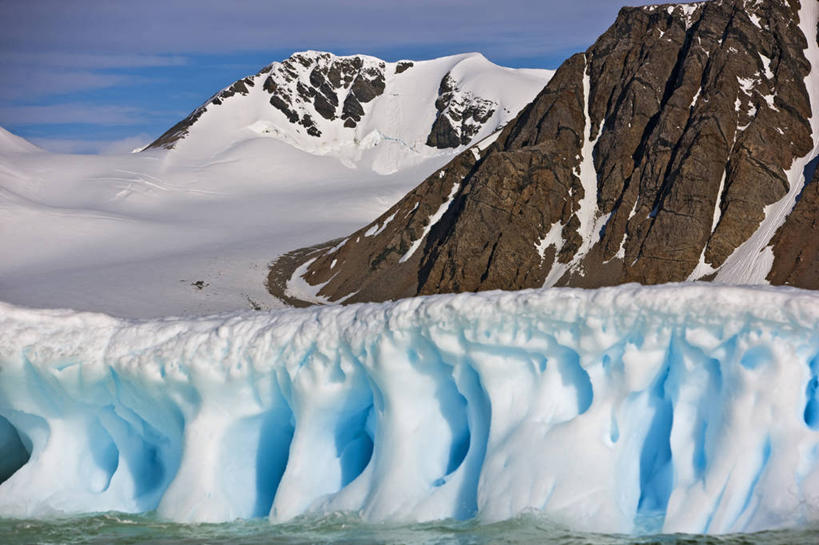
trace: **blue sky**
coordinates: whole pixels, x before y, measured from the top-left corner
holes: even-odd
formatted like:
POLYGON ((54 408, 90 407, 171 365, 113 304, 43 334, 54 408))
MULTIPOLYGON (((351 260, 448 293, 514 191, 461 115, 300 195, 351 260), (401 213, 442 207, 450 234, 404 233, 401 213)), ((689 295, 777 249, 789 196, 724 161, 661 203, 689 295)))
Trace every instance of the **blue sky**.
MULTIPOLYGON (((309 49, 327 50, 339 54, 365 53, 389 60, 429 58, 477 50, 497 64, 516 67, 556 68, 569 54, 586 49, 613 21, 624 0, 381 0, 196 0, 116 0, 0 0, 0 125, 50 150, 85 153, 123 152, 150 142, 221 88, 271 62, 284 59, 294 51, 309 49)), ((629 5, 650 3, 638 0, 629 5)))

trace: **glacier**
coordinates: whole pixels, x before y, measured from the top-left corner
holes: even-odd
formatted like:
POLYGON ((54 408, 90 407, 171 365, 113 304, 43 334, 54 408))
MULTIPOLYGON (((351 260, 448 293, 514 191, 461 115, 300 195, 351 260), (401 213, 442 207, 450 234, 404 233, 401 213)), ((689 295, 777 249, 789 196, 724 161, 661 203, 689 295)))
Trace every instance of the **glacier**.
POLYGON ((351 512, 369 521, 424 521, 449 518, 495 521, 533 512, 580 531, 725 533, 812 524, 819 520, 819 294, 790 288, 714 286, 696 283, 650 287, 631 285, 595 290, 559 289, 434 296, 385 303, 152 320, 130 320, 66 310, 34 310, 0 303, 0 517, 35 517, 108 511, 149 512, 177 521, 222 521, 259 516, 282 522, 304 514, 351 512))

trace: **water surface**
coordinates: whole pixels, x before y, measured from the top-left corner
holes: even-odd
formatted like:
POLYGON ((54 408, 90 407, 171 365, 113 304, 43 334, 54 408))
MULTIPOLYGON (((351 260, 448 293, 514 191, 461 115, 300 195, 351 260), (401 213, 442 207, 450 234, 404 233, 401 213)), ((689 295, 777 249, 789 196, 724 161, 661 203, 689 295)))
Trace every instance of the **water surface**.
POLYGON ((443 521, 419 524, 370 524, 348 515, 334 515, 317 518, 304 517, 285 524, 273 524, 264 519, 215 524, 183 524, 165 521, 153 515, 129 515, 118 513, 107 513, 90 516, 58 518, 47 520, 0 519, 0 543, 5 545, 110 544, 153 544, 172 545, 189 544, 228 545, 251 544, 437 544, 547 544, 564 545, 679 544, 759 545, 814 545, 819 542, 819 527, 717 536, 677 535, 627 536, 573 532, 535 516, 525 516, 499 523, 483 524, 477 521, 443 521))

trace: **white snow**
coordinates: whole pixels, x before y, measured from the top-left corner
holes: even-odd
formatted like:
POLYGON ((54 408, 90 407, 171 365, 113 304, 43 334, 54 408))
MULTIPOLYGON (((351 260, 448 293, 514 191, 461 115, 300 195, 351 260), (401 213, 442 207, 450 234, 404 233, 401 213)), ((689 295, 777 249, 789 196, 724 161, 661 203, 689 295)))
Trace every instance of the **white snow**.
POLYGON ((599 242, 599 232, 609 217, 599 216, 599 210, 597 206, 597 174, 593 158, 593 151, 598 137, 603 129, 602 124, 595 136, 591 136, 591 119, 589 113, 590 89, 590 76, 588 70, 588 59, 585 60, 587 65, 584 71, 583 87, 584 99, 584 133, 579 166, 575 169, 575 175, 580 179, 584 193, 579 202, 578 209, 575 213, 580 223, 578 230, 582 243, 569 264, 562 264, 555 261, 542 287, 552 287, 563 275, 568 270, 574 269, 595 243, 599 242))
POLYGON ((722 287, 696 284, 648 288, 631 285, 591 291, 559 289, 414 298, 392 303, 150 321, 127 321, 98 314, 30 310, 0 304, 0 447, 6 459, 30 460, 0 486, 0 516, 30 517, 101 511, 156 512, 162 517, 184 521, 223 521, 256 516, 286 520, 304 513, 357 512, 367 521, 482 517, 487 522, 534 511, 572 529, 606 532, 660 531, 722 533, 815 523, 819 517, 819 433, 819 294, 792 289, 722 287))
POLYGON ((701 93, 702 87, 698 88, 694 96, 691 101, 690 108, 694 108, 698 102, 701 93))
POLYGON ((397 213, 397 209, 395 212, 386 218, 383 222, 379 224, 375 224, 367 230, 364 234, 365 237, 375 236, 381 233, 389 224, 394 218, 397 213))
POLYGON ((697 264, 686 280, 690 282, 699 280, 706 276, 713 274, 717 270, 711 265, 705 262, 705 255, 707 247, 707 244, 702 250, 697 264))
POLYGON ((721 215, 721 209, 720 205, 723 199, 723 195, 725 187, 725 183, 727 174, 727 168, 723 172, 719 187, 714 209, 713 218, 712 217, 711 235, 714 232, 719 222, 721 215))
MULTIPOLYGON (((587 68, 584 72, 583 86, 584 96, 584 113, 585 117, 584 130, 584 141, 581 153, 582 158, 578 173, 584 192, 583 196, 580 201, 577 216, 580 223, 579 232, 583 241, 576 255, 584 255, 597 240, 598 230, 594 230, 597 226, 596 222, 597 208, 597 174, 593 158, 593 152, 599 133, 592 138, 591 131, 591 119, 589 113, 590 91, 590 76, 587 68)), ((598 130, 602 132, 602 127, 598 130)))
POLYGON ((405 262, 412 257, 431 230, 434 225, 440 220, 449 208, 455 197, 460 187, 460 181, 453 184, 450 192, 447 198, 434 213, 430 217, 425 225, 423 233, 418 239, 414 240, 407 252, 399 259, 399 263, 405 262))
MULTIPOLYGON (((624 234, 617 252, 612 259, 616 258, 619 259, 625 259, 625 247, 628 240, 628 231, 626 230, 624 234)), ((629 213, 627 221, 630 221, 632 217, 636 214, 638 199, 636 199, 629 213)))
POLYGON ((628 233, 626 232, 623 237, 617 251, 613 257, 621 260, 625 259, 625 246, 628 239, 628 233))
POLYGON ((204 313, 249 308, 251 300, 266 308, 283 306, 266 291, 264 284, 268 264, 283 252, 344 236, 377 218, 416 184, 449 160, 446 154, 386 177, 368 170, 350 170, 331 157, 315 157, 272 138, 254 138, 208 159, 192 158, 179 151, 154 151, 118 156, 71 156, 36 152, 0 154, 0 255, 15 257, 0 260, 0 300, 26 305, 99 310, 130 317, 204 313), (191 285, 200 280, 207 285, 200 290, 191 285))
POLYGON ((476 145, 480 151, 484 151, 496 141, 500 135, 502 131, 499 130, 482 140, 476 145))
POLYGON ((311 303, 318 304, 327 304, 331 302, 328 299, 319 295, 319 292, 329 281, 316 285, 312 285, 305 281, 303 277, 309 267, 316 258, 314 258, 306 261, 296 269, 291 277, 287 282, 285 292, 287 296, 311 303))
POLYGON ((549 246, 553 246, 555 249, 555 254, 559 253, 563 243, 563 239, 561 235, 563 226, 559 221, 555 221, 551 226, 547 234, 536 243, 535 247, 542 261, 545 257, 545 253, 549 246))
MULTIPOLYGON (((385 91, 371 101, 362 104, 365 113, 355 128, 344 127, 340 116, 346 91, 340 91, 336 120, 327 120, 315 111, 313 104, 302 99, 296 89, 298 83, 310 87, 310 68, 300 67, 295 80, 279 62, 271 64, 268 71, 249 77, 254 83, 246 96, 238 94, 223 100, 221 106, 210 105, 193 126, 186 137, 175 145, 175 150, 199 157, 206 157, 220 152, 247 138, 262 136, 282 141, 310 154, 334 157, 350 168, 369 169, 381 174, 391 174, 434 157, 451 155, 451 151, 425 146, 426 140, 437 114, 435 103, 442 78, 448 73, 458 87, 458 98, 477 98, 495 105, 495 112, 474 138, 473 143, 488 136, 504 125, 544 87, 554 71, 529 69, 509 69, 495 65, 478 53, 467 53, 424 61, 413 61, 413 66, 400 74, 395 73, 396 63, 387 63, 374 57, 355 55, 363 62, 363 69, 383 71, 385 75, 385 91), (290 94, 294 112, 302 116, 308 113, 322 135, 318 138, 308 134, 306 128, 288 121, 285 114, 268 104, 271 96, 263 87, 267 77, 273 78, 282 93, 290 94)), ((350 58, 317 51, 296 53, 318 66, 328 66, 333 62, 350 58)))
POLYGON ((747 95, 751 97, 751 92, 753 89, 759 82, 757 79, 753 78, 742 77, 738 77, 738 82, 742 91, 747 95))
POLYGON ((766 102, 769 108, 774 109, 772 110, 778 111, 778 107, 775 106, 775 95, 771 94, 769 95, 763 95, 762 97, 766 102))
MULTIPOLYGON (((688 277, 686 281, 694 281, 699 280, 706 276, 713 274, 717 270, 710 264, 705 262, 705 256, 708 246, 707 241, 702 250, 697 264, 694 269, 688 277)), ((723 171, 717 196, 715 201, 710 234, 714 233, 721 217, 721 209, 720 205, 722 201, 725 187, 725 183, 727 175, 727 169, 723 171)))
POLYGON ((755 14, 751 13, 747 13, 751 21, 757 28, 762 29, 761 21, 759 17, 755 14))
POLYGON ((0 153, 4 154, 11 153, 20 153, 43 152, 41 149, 22 138, 15 135, 0 127, 0 153))
POLYGON ((771 59, 767 57, 761 53, 759 53, 760 59, 762 60, 765 76, 769 80, 771 80, 775 77, 770 67, 771 59))
POLYGON ((702 2, 698 3, 682 4, 681 9, 682 7, 683 14, 685 18, 686 30, 690 28, 693 23, 693 17, 696 11, 702 4, 702 2))
MULTIPOLYGON (((323 132, 321 139, 309 136, 269 104, 270 95, 262 88, 266 73, 257 77, 247 96, 235 95, 209 107, 175 148, 114 156, 78 156, 49 154, 0 128, 0 256, 0 300, 18 304, 103 311, 126 317, 149 317, 239 310, 255 303, 267 309, 284 305, 268 294, 264 284, 269 262, 284 252, 338 238, 373 221, 420 182, 466 148, 439 151, 424 144, 436 114, 435 99, 441 78, 449 72, 461 89, 498 103, 496 113, 474 142, 490 137, 540 91, 552 72, 540 70, 515 70, 498 67, 476 53, 416 62, 410 69, 397 76, 388 62, 385 93, 363 106, 368 113, 354 130, 313 115, 323 132)), ((366 64, 381 61, 367 57, 366 64)))

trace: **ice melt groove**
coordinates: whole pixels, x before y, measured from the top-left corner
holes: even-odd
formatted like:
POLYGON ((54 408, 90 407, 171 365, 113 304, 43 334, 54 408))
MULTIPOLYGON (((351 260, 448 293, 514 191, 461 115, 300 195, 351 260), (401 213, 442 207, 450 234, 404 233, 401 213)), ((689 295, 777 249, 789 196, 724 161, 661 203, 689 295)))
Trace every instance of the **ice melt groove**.
POLYGON ((366 520, 503 519, 534 510, 576 529, 613 532, 662 531, 710 532, 747 531, 819 521, 819 294, 791 289, 674 285, 654 287, 625 286, 597 290, 553 290, 437 296, 390 303, 157 321, 126 321, 98 314, 26 309, 0 304, 0 516, 46 516, 52 513, 157 510, 161 516, 182 521, 219 521, 264 516, 283 521, 305 513, 356 511, 366 520))

